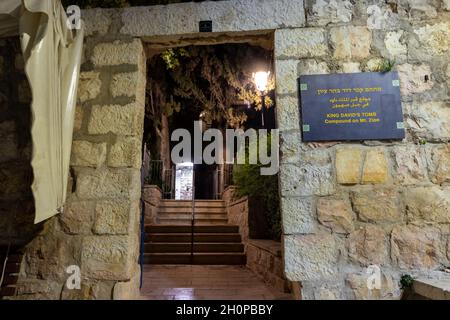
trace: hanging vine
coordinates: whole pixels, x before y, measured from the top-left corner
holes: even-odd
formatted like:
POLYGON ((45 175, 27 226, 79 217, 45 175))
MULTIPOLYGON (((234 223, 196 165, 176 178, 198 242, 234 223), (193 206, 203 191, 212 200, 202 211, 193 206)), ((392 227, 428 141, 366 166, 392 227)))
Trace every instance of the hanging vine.
MULTIPOLYGON (((150 90, 160 93, 164 92, 164 97, 160 97, 163 101, 158 101, 159 106, 164 106, 164 110, 168 116, 179 111, 181 105, 200 110, 204 121, 208 123, 216 122, 220 123, 225 122, 228 127, 242 127, 248 118, 245 112, 237 110, 234 106, 243 104, 261 111, 262 99, 253 82, 252 73, 256 71, 257 65, 255 61, 264 61, 267 69, 272 67, 268 64, 267 51, 258 47, 253 47, 245 45, 219 45, 217 46, 194 46, 183 48, 172 48, 165 51, 151 63, 155 66, 164 62, 167 76, 163 84, 160 79, 150 76, 150 90)), ((274 105, 270 94, 265 96, 265 106, 269 108, 274 105)), ((272 91, 275 86, 273 76, 269 79, 268 92, 272 91)))
MULTIPOLYGON (((181 48, 170 48, 157 55, 150 60, 148 66, 146 113, 146 139, 149 147, 153 147, 153 155, 157 158, 164 160, 169 152, 168 146, 170 122, 173 114, 185 110, 200 115, 201 120, 210 125, 214 124, 217 128, 242 128, 248 119, 245 109, 235 107, 245 105, 260 111, 262 104, 261 95, 255 87, 252 74, 260 69, 271 70, 270 53, 262 48, 241 44, 233 45, 199 46, 192 46, 181 48)), ((269 80, 265 105, 268 109, 273 106, 272 94, 275 86, 273 75, 269 80)))

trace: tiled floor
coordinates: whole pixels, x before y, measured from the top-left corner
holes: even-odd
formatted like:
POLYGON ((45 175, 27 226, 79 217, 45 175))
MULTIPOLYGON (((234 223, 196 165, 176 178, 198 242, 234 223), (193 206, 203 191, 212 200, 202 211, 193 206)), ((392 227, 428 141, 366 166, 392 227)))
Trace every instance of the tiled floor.
POLYGON ((144 299, 155 300, 269 300, 290 299, 291 295, 276 291, 265 284, 254 275, 250 270, 243 266, 209 266, 187 265, 178 266, 172 265, 146 265, 144 268, 143 279, 143 286, 141 290, 144 299))

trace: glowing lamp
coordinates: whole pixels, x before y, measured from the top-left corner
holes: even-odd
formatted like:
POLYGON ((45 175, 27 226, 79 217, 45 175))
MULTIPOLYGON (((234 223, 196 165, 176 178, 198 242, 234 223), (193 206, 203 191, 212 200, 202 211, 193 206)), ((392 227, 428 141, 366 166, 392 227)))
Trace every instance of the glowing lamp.
POLYGON ((253 78, 257 89, 258 90, 261 92, 262 92, 266 91, 268 83, 270 72, 262 71, 260 71, 253 74, 253 78))

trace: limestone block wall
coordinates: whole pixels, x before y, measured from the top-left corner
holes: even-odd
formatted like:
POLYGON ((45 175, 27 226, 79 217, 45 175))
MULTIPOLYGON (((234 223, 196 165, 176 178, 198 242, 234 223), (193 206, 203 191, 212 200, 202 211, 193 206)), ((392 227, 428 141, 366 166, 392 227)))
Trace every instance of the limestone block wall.
POLYGON ((24 247, 25 255, 18 283, 18 299, 124 299, 138 297, 140 270, 138 266, 141 183, 140 175, 145 92, 145 59, 142 42, 138 39, 128 38, 110 40, 91 37, 86 39, 75 120, 71 162, 71 175, 68 198, 63 213, 41 224, 43 230, 24 247), (81 290, 69 290, 65 284, 70 274, 65 271, 72 265, 80 267, 81 290))
POLYGON ((301 281, 303 299, 398 299, 401 293, 398 282, 402 274, 431 276, 432 272, 450 264, 450 76, 450 17, 448 2, 441 1, 337 1, 339 8, 332 7, 331 1, 305 1, 306 24, 304 28, 280 29, 275 31, 275 55, 277 91, 277 120, 281 135, 281 160, 280 183, 284 236, 285 271, 289 281, 301 281), (373 71, 382 59, 396 60, 395 70, 399 72, 406 131, 406 138, 402 141, 381 141, 302 143, 299 122, 297 79, 299 75, 373 71), (382 276, 381 289, 368 291, 366 268, 371 265, 380 266, 382 276))
POLYGON ((162 193, 161 189, 157 186, 153 185, 144 185, 142 192, 142 199, 144 203, 144 224, 153 224, 157 223, 158 210, 159 204, 162 198, 162 193))
MULTIPOLYGON (((223 33, 246 32, 250 34, 274 33, 275 62, 277 87, 277 120, 281 135, 281 151, 280 186, 284 231, 285 273, 289 280, 301 282, 303 299, 379 298, 394 299, 400 296, 398 281, 402 273, 429 273, 449 263, 449 168, 449 83, 449 8, 447 2, 435 0, 415 1, 357 1, 277 0, 249 1, 232 0, 219 2, 193 3, 114 10, 90 10, 82 12, 88 28, 86 82, 102 83, 98 90, 95 85, 86 85, 87 109, 80 112, 80 130, 87 136, 132 135, 134 128, 121 122, 110 125, 116 114, 122 119, 133 116, 133 108, 125 90, 120 95, 116 81, 126 81, 129 77, 111 75, 120 68, 113 64, 131 64, 130 55, 121 52, 135 52, 125 40, 136 36, 144 41, 172 46, 181 38, 185 43, 196 36, 199 21, 212 19, 214 31, 223 33), (373 71, 383 59, 395 60, 400 77, 407 138, 403 141, 365 141, 358 143, 338 143, 302 144, 299 124, 297 78, 302 74, 373 71), (366 267, 375 264, 379 265, 383 276, 381 290, 369 291, 366 284, 366 267), (118 99, 105 105, 94 100, 106 96, 118 99)), ((81 178, 111 172, 100 165, 78 171, 81 178)), ((128 180, 122 176, 126 170, 120 169, 120 177, 97 176, 115 184, 128 180)), ((123 161, 110 159, 111 141, 107 141, 107 166, 123 161)), ((89 194, 90 181, 81 186, 77 196, 89 194)), ((113 193, 105 189, 102 196, 112 196, 124 190, 116 187, 113 193)), ((86 139, 91 143, 102 144, 102 140, 86 139)), ((74 140, 83 140, 84 135, 76 135, 74 140)))
POLYGON ((231 224, 239 226, 240 233, 242 238, 242 241, 247 249, 248 242, 249 238, 249 205, 248 198, 244 197, 231 202, 227 206, 228 221, 231 224))
POLYGON ((228 186, 222 193, 222 199, 225 203, 227 208, 228 223, 230 224, 239 226, 239 232, 242 238, 242 242, 244 246, 246 252, 247 250, 249 238, 249 204, 248 197, 244 197, 240 198, 236 195, 236 187, 232 186, 228 186))
POLYGON ((282 292, 291 292, 291 283, 285 278, 283 257, 280 243, 272 240, 254 240, 252 239, 248 241, 247 252, 247 262, 246 266, 265 282, 272 287, 282 292))

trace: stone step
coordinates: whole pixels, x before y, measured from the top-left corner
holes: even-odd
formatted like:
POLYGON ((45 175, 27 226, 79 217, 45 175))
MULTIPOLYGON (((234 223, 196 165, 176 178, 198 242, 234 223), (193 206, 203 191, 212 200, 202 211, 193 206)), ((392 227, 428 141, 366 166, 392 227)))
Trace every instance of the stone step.
MULTIPOLYGON (((210 243, 214 242, 217 243, 230 242, 239 243, 241 242, 241 238, 240 234, 230 233, 194 233, 194 242, 206 242, 210 243)), ((190 233, 152 233, 146 235, 147 243, 155 242, 174 243, 182 243, 191 242, 192 236, 190 233)))
POLYGON ((5 273, 8 274, 12 274, 19 273, 20 271, 20 263, 9 262, 9 260, 7 264, 6 263, 5 273))
MULTIPOLYGON (((158 213, 158 218, 162 219, 166 219, 170 220, 170 219, 174 220, 181 219, 191 219, 193 214, 189 213, 169 213, 171 214, 163 213, 158 213)), ((212 220, 219 219, 226 219, 229 217, 225 214, 203 214, 201 213, 197 214, 197 212, 194 216, 195 220, 208 219, 212 220)))
MULTIPOLYGON (((190 218, 188 219, 158 219, 158 223, 162 224, 163 225, 178 225, 189 226, 193 223, 192 222, 190 218)), ((209 219, 195 219, 195 224, 197 225, 201 225, 205 226, 207 225, 211 226, 218 225, 227 224, 228 220, 229 219, 213 219, 215 220, 209 219)))
MULTIPOLYGON (((20 263, 22 259, 23 255, 24 254, 20 254, 14 253, 8 255, 8 263, 20 263)), ((0 253, 0 262, 4 263, 3 262, 5 258, 5 254, 4 253, 0 253)))
MULTIPOLYGON (((168 207, 160 206, 158 209, 158 213, 183 213, 192 214, 192 207, 168 207)), ((226 214, 227 212, 226 208, 216 207, 195 207, 195 211, 193 211, 197 214, 212 214, 216 213, 222 214, 226 214)))
MULTIPOLYGON (((192 201, 190 200, 161 200, 160 204, 158 204, 162 207, 188 207, 192 208, 192 201)), ((222 200, 195 200, 195 207, 209 207, 207 208, 215 207, 222 208, 226 207, 225 202, 222 200)))
MULTIPOLYGON (((206 252, 217 253, 234 252, 243 253, 244 247, 242 243, 193 243, 193 251, 197 253, 206 252)), ((145 252, 148 253, 191 253, 191 243, 146 243, 145 246, 145 252)))
POLYGON ((144 264, 188 264, 211 265, 246 265, 246 258, 245 254, 241 253, 196 253, 191 257, 191 253, 145 253, 144 256, 144 264))
MULTIPOLYGON (((189 224, 189 226, 175 225, 146 225, 144 230, 148 233, 191 233, 191 228, 189 224)), ((223 224, 225 225, 203 226, 195 225, 194 228, 195 233, 239 233, 239 227, 234 225, 229 225, 223 224)))
POLYGON ((0 289, 0 300, 6 297, 11 297, 16 295, 17 288, 15 286, 18 280, 18 274, 20 271, 20 265, 23 258, 23 254, 21 248, 12 246, 8 251, 7 246, 0 246, 0 274, 1 274, 7 251, 8 253, 8 260, 5 267, 5 272, 3 281, 2 286, 0 289))
POLYGON ((11 297, 16 295, 17 289, 15 286, 11 286, 7 285, 9 286, 5 286, 0 289, 0 299, 4 297, 11 297))

